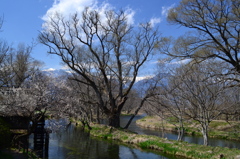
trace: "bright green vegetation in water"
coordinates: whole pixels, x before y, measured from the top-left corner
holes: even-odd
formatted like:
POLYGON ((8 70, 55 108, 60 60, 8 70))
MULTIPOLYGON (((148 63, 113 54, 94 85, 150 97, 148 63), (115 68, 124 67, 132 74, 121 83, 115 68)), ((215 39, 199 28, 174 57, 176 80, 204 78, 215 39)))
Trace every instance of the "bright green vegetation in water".
POLYGON ((170 154, 187 158, 199 158, 203 159, 216 158, 220 158, 220 156, 223 158, 233 158, 240 157, 240 150, 236 149, 225 148, 219 147, 215 147, 193 144, 192 144, 185 142, 180 142, 173 140, 169 140, 155 136, 147 135, 139 135, 135 133, 127 131, 127 130, 118 129, 110 127, 103 125, 92 125, 93 129, 89 132, 93 136, 100 137, 105 139, 114 140, 133 145, 143 149, 152 149, 163 152, 167 154, 170 154))

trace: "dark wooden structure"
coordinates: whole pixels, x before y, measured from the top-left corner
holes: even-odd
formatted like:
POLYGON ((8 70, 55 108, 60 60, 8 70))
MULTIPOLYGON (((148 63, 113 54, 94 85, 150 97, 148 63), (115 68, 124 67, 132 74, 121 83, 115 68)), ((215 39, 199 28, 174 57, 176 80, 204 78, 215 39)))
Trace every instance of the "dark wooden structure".
POLYGON ((13 140, 14 146, 19 147, 17 148, 27 150, 28 148, 28 137, 24 136, 15 140, 15 137, 22 134, 27 133, 28 127, 29 129, 30 123, 28 117, 18 116, 14 115, 16 116, 2 116, 0 117, 8 126, 11 132, 11 140, 13 140))
POLYGON ((21 129, 28 129, 30 124, 29 119, 28 117, 18 116, 2 116, 4 117, 0 117, 7 123, 8 123, 10 129, 14 130, 21 129))
MULTIPOLYGON (((43 116, 37 121, 36 126, 36 127, 33 133, 34 135, 34 150, 40 159, 41 158, 48 158, 49 140, 49 135, 50 131, 45 129, 44 127, 45 125, 45 117, 43 116)), ((19 116, 15 115, 13 116, 4 116, 0 117, 0 118, 8 124, 10 129, 12 133, 12 139, 17 135, 19 135, 27 132, 31 125, 29 118, 30 117, 19 116)), ((20 149, 22 149, 22 148, 28 151, 29 145, 29 143, 28 136, 24 136, 20 138, 19 138, 16 143, 13 144, 20 149)))
POLYGON ((49 139, 49 133, 51 133, 44 128, 45 124, 45 118, 43 117, 41 117, 40 120, 38 120, 36 128, 34 132, 34 151, 37 153, 38 157, 43 158, 48 158, 49 139))
MULTIPOLYGON (((48 158, 43 155, 43 150, 48 157, 49 132, 45 131, 45 120, 44 113, 41 113, 41 109, 40 108, 36 109, 36 108, 31 109, 31 107, 30 106, 29 110, 16 106, 15 106, 13 102, 12 105, 0 105, 0 117, 3 121, 3 122, 8 124, 12 135, 12 137, 10 140, 14 141, 14 145, 20 149, 21 148, 26 149, 28 152, 29 145, 29 141, 28 141, 30 133, 34 133, 34 148, 40 154, 39 157, 43 158, 42 155, 46 158, 48 158)), ((1 100, 2 100, 14 97, 10 95, 20 96, 23 94, 29 94, 28 89, 19 88, 11 87, 0 87, 0 96, 1 100)))

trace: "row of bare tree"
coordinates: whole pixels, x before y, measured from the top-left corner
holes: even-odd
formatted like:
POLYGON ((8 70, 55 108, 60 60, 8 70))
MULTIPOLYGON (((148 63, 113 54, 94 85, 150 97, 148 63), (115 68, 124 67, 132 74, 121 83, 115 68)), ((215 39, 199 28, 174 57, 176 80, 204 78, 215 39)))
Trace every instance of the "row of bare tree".
POLYGON ((199 129, 202 133, 204 140, 204 144, 208 145, 208 138, 209 124, 214 120, 220 119, 228 121, 238 119, 240 115, 239 103, 240 99, 239 93, 240 89, 233 80, 227 80, 220 76, 215 76, 220 73, 220 69, 223 73, 224 63, 219 61, 214 62, 208 60, 201 63, 190 62, 174 69, 169 72, 169 75, 160 80, 165 82, 158 82, 158 86, 154 88, 155 95, 149 98, 145 107, 146 111, 151 114, 156 115, 176 126, 178 133, 178 140, 182 141, 185 131, 185 123, 199 123, 195 126, 200 125, 199 129))
POLYGON ((160 49, 162 53, 167 55, 172 59, 190 59, 189 62, 169 73, 167 85, 163 84, 158 88, 156 96, 152 97, 149 101, 148 111, 154 113, 166 119, 173 119, 168 117, 174 117, 174 121, 179 132, 178 140, 181 140, 184 133, 184 122, 189 121, 196 121, 201 125, 200 129, 203 135, 205 145, 208 145, 208 126, 212 120, 221 119, 225 116, 227 120, 233 120, 229 118, 239 118, 239 70, 240 32, 240 11, 239 13, 240 2, 236 0, 183 0, 168 12, 168 21, 173 24, 188 28, 190 31, 176 39, 170 38, 165 38, 164 43, 160 49))

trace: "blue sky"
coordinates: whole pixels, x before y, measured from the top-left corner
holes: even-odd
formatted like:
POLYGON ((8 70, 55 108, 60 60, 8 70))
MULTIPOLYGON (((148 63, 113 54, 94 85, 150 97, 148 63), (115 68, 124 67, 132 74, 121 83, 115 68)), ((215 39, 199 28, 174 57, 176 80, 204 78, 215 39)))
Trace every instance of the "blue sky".
MULTIPOLYGON (((103 2, 109 6, 119 9, 130 8, 134 13, 134 23, 145 22, 152 20, 159 24, 159 28, 163 35, 164 36, 178 36, 183 34, 183 30, 177 26, 169 25, 166 21, 166 16, 167 10, 180 2, 180 0, 148 0, 150 1, 142 0, 109 0, 105 1, 101 0, 1 0, 0 5, 0 15, 4 16, 4 23, 2 27, 2 32, 0 32, 0 38, 6 40, 9 44, 16 45, 23 43, 29 46, 33 41, 37 42, 36 41, 39 31, 41 31, 42 25, 44 22, 43 18, 54 11, 58 11, 62 12, 67 15, 70 11, 75 12, 77 10, 81 11, 82 8, 87 5, 88 6, 94 4, 97 6, 101 6, 103 2)), ((61 68, 60 61, 58 57, 51 55, 47 55, 47 48, 40 44, 34 47, 32 56, 36 59, 45 62, 45 69, 52 68, 57 69, 61 68)))

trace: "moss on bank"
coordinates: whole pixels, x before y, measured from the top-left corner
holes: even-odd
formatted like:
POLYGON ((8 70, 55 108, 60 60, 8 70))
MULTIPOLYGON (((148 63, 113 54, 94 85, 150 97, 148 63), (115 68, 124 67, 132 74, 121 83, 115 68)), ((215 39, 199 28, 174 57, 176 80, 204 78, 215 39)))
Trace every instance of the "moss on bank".
MULTIPOLYGON (((221 120, 215 120, 211 122, 209 126, 209 137, 214 138, 218 138, 231 140, 240 141, 240 122, 232 121, 228 122, 221 120)), ((143 118, 136 121, 136 124, 143 127, 155 129, 163 129, 169 131, 176 131, 176 127, 172 124, 168 122, 165 120, 162 121, 161 118, 160 118, 156 116, 147 116, 143 118), (164 127, 161 126, 164 125, 164 127)), ((193 121, 187 121, 189 122, 184 122, 185 128, 185 132, 186 134, 193 135, 202 136, 201 132, 200 131, 200 126, 197 122, 193 121)))
POLYGON ((126 130, 118 129, 104 125, 90 125, 92 126, 92 130, 90 132, 91 135, 96 137, 100 137, 106 139, 119 141, 124 143, 131 144, 143 149, 152 149, 160 151, 165 153, 183 157, 195 159, 196 158, 206 159, 213 158, 227 158, 225 159, 232 158, 230 159, 240 158, 240 150, 236 149, 232 149, 219 147, 213 147, 194 144, 190 144, 186 142, 178 142, 173 140, 169 140, 162 138, 154 136, 146 135, 140 135, 126 130))

